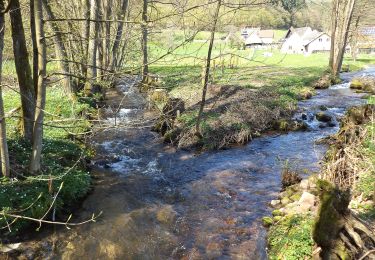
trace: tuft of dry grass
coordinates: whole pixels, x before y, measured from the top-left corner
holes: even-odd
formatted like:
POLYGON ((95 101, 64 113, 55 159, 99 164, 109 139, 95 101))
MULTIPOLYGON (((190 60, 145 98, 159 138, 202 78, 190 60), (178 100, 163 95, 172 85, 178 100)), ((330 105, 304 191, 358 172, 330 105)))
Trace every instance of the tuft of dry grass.
POLYGON ((364 143, 370 135, 373 143, 374 139, 374 135, 368 133, 368 129, 367 124, 374 125, 374 119, 375 105, 366 105, 366 106, 350 109, 342 123, 342 127, 339 133, 334 138, 334 144, 331 148, 326 157, 326 163, 323 170, 323 178, 335 184, 343 189, 352 189, 357 183, 361 175, 371 172, 374 173, 374 158, 367 156, 364 152, 364 143))
POLYGON ((197 137, 194 130, 196 113, 200 103, 199 101, 194 102, 180 118, 178 118, 174 124, 174 133, 170 135, 175 137, 174 143, 180 148, 187 148, 200 147, 204 149, 220 149, 239 144, 244 144, 256 137, 266 130, 273 129, 275 121, 285 118, 289 118, 295 109, 295 106, 288 102, 282 103, 279 98, 280 94, 271 89, 264 89, 255 91, 251 89, 235 86, 220 86, 215 93, 209 93, 202 121, 202 138, 197 137))

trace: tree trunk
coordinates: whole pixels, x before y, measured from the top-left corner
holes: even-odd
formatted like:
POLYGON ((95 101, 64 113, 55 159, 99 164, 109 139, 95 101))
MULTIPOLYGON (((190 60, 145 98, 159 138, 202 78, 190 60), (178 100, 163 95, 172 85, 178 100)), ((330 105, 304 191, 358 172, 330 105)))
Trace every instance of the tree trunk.
POLYGON ((35 95, 36 95, 37 91, 37 87, 38 69, 38 57, 37 42, 35 32, 35 25, 34 12, 35 14, 34 7, 34 1, 32 0, 30 0, 30 27, 32 43, 32 50, 33 54, 32 67, 33 80, 33 84, 35 95))
MULTIPOLYGON (((118 56, 118 52, 123 34, 124 24, 123 22, 118 22, 116 34, 115 39, 113 44, 110 64, 110 69, 111 71, 115 71, 118 67, 118 62, 117 58, 118 56)), ((121 9, 118 15, 118 20, 124 20, 128 7, 129 0, 123 0, 121 9)))
POLYGON ((352 22, 353 12, 356 0, 349 0, 346 7, 348 7, 344 10, 346 10, 344 22, 344 31, 342 37, 342 43, 340 47, 339 47, 337 67, 336 70, 336 76, 338 76, 341 70, 345 53, 346 48, 348 40, 349 33, 351 22, 352 22))
POLYGON ((37 40, 38 56, 38 86, 35 115, 35 119, 33 135, 33 139, 32 154, 30 162, 30 172, 34 173, 40 171, 41 167, 42 140, 43 138, 43 129, 44 113, 46 98, 46 80, 45 82, 46 74, 46 47, 43 22, 42 0, 34 0, 35 14, 35 28, 37 40))
MULTIPOLYGON (((3 101, 2 94, 2 65, 3 59, 4 39, 5 23, 4 14, 0 13, 0 156, 1 172, 4 177, 10 177, 10 171, 9 156, 7 143, 6 132, 6 125, 5 118, 3 101)), ((2 12, 4 9, 4 1, 0 0, 0 11, 2 12)))
POLYGON ((142 81, 145 82, 147 81, 148 71, 149 73, 148 62, 148 0, 143 0, 142 22, 142 52, 143 56, 142 73, 142 81))
MULTIPOLYGON (((63 75, 62 83, 65 90, 69 95, 73 100, 75 96, 75 91, 71 82, 70 72, 70 68, 68 60, 69 60, 64 42, 64 40, 62 36, 61 31, 57 23, 53 22, 50 22, 50 26, 52 31, 54 35, 53 40, 54 41, 56 57, 59 61, 58 61, 61 72, 63 75)), ((56 18, 50 6, 46 0, 42 0, 43 6, 46 12, 46 19, 50 20, 54 20, 56 18)))
POLYGON ((334 0, 332 8, 332 26, 331 49, 329 65, 331 70, 331 73, 334 78, 338 77, 341 70, 348 39, 349 31, 353 15, 354 5, 355 7, 356 0, 334 0))
MULTIPOLYGON (((110 57, 111 38, 111 22, 106 22, 105 24, 105 28, 104 53, 104 61, 105 69, 109 69, 110 57)), ((105 18, 107 21, 112 19, 113 1, 114 0, 107 0, 106 5, 106 16, 105 18)))
POLYGON ((10 15, 14 54, 15 64, 20 90, 22 107, 22 128, 23 135, 26 139, 31 141, 32 137, 33 129, 33 124, 35 108, 35 91, 34 91, 32 75, 29 61, 29 57, 26 45, 25 37, 19 0, 12 0, 11 2, 10 15))
POLYGON ((89 29, 90 33, 88 49, 88 60, 87 77, 87 81, 85 87, 85 94, 89 96, 92 92, 93 86, 95 84, 97 76, 97 70, 96 65, 97 57, 98 41, 97 39, 99 26, 97 22, 95 22, 99 17, 98 6, 99 8, 98 1, 99 0, 90 0, 90 20, 91 20, 89 29))
POLYGON ((207 57, 205 70, 203 84, 202 98, 198 115, 196 125, 196 135, 200 137, 201 137, 200 128, 200 124, 202 117, 205 105, 206 100, 206 96, 208 84, 210 72, 211 61, 212 51, 214 44, 215 35, 217 24, 219 18, 219 14, 221 6, 222 0, 218 0, 216 11, 215 11, 213 23, 211 31, 210 41, 209 46, 207 57))
MULTIPOLYGON (((97 68, 98 66, 97 73, 97 78, 98 80, 102 80, 104 76, 104 70, 105 63, 104 58, 105 39, 104 34, 105 36, 105 24, 99 22, 98 27, 97 46, 97 68)), ((103 12, 101 12, 102 8, 98 8, 99 14, 99 19, 103 21, 103 12)), ((99 3, 104 1, 98 0, 98 7, 103 5, 99 5, 99 3)))
POLYGON ((88 20, 84 23, 82 30, 82 37, 84 40, 84 47, 83 56, 81 62, 82 75, 87 78, 87 74, 88 54, 89 43, 90 33, 90 24, 91 24, 89 20, 90 18, 91 3, 90 1, 92 0, 82 0, 82 4, 84 7, 84 12, 83 16, 88 20))

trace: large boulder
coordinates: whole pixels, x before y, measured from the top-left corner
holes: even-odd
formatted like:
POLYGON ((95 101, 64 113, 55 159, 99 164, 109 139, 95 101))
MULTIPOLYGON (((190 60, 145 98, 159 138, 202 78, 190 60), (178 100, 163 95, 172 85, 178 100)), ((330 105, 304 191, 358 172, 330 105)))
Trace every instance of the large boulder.
POLYGON ((327 113, 323 112, 319 112, 317 113, 316 114, 316 118, 318 121, 327 123, 332 121, 333 117, 332 119, 332 116, 327 113))
POLYGON ((322 77, 317 81, 313 84, 313 87, 316 89, 325 89, 329 88, 332 84, 332 80, 330 76, 329 75, 325 75, 322 77))

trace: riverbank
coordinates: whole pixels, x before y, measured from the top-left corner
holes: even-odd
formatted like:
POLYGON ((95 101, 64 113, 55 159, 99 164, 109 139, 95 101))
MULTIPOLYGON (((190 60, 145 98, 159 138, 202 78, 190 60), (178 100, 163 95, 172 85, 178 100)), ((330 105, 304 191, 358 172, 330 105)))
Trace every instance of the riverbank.
POLYGON ((225 150, 207 152, 198 154, 192 151, 185 151, 163 143, 158 134, 151 131, 152 122, 157 118, 155 112, 149 110, 147 100, 138 88, 139 77, 125 77, 116 83, 116 88, 107 97, 109 106, 103 109, 100 114, 97 135, 92 139, 94 148, 97 152, 93 159, 95 188, 83 202, 72 220, 77 222, 89 219, 93 213, 103 212, 98 222, 80 226, 67 230, 62 228, 51 234, 24 243, 13 253, 18 256, 27 254, 34 255, 61 256, 71 259, 119 258, 124 259, 133 257, 158 259, 179 258, 199 258, 262 259, 267 258, 266 245, 266 231, 262 225, 262 217, 271 214, 271 209, 267 205, 280 192, 281 174, 287 160, 295 168, 306 174, 319 171, 319 163, 327 147, 323 144, 317 144, 315 141, 334 133, 338 130, 337 126, 320 128, 320 121, 310 119, 309 115, 321 110, 322 106, 326 107, 326 113, 337 116, 349 107, 363 103, 363 95, 354 93, 343 84, 324 90, 317 91, 317 95, 299 104, 300 110, 295 116, 302 119, 302 114, 308 115, 305 122, 311 127, 310 131, 300 131, 264 136, 254 139, 250 145, 240 146, 225 150))
POLYGON ((368 105, 363 107, 353 108, 349 111, 343 120, 339 133, 330 138, 331 145, 324 160, 324 165, 319 175, 314 175, 298 184, 288 187, 279 195, 279 199, 271 202, 272 206, 276 208, 273 212, 273 218, 267 217, 263 219, 265 225, 270 226, 268 234, 269 255, 270 259, 278 259, 282 258, 293 259, 324 257, 340 257, 340 259, 357 259, 375 247, 374 233, 375 223, 375 193, 374 162, 375 156, 373 131, 374 127, 373 115, 375 111, 373 105, 368 105), (349 188, 351 198, 345 204, 346 193, 349 188), (342 194, 341 198, 332 194, 342 194), (335 183, 336 187, 332 186, 328 182, 335 183), (344 205, 340 211, 338 205, 344 205))
POLYGON ((37 175, 30 175, 28 171, 28 163, 31 151, 28 143, 20 137, 19 122, 20 114, 20 102, 13 89, 5 89, 4 95, 5 111, 13 111, 6 121, 7 125, 9 152, 10 153, 12 178, 8 179, 4 178, 0 179, 0 214, 1 238, 0 243, 7 243, 11 241, 22 241, 25 237, 24 231, 39 229, 38 219, 52 219, 66 221, 70 213, 68 209, 72 207, 84 197, 90 189, 91 181, 87 160, 90 156, 90 151, 86 146, 85 139, 91 128, 91 118, 95 117, 96 111, 88 104, 77 101, 71 101, 60 87, 56 86, 47 88, 47 96, 43 146, 42 172, 37 175), (35 219, 30 221, 23 219, 25 217, 35 219), (9 214, 19 216, 10 218, 9 214))
MULTIPOLYGON (((158 88, 150 95, 152 100, 161 111, 162 115, 154 128, 163 136, 165 141, 183 149, 210 150, 224 149, 232 146, 245 144, 260 136, 275 132, 284 133, 289 131, 306 130, 307 127, 303 119, 291 117, 297 112, 299 101, 309 99, 316 94, 316 89, 322 89, 327 88, 334 83, 323 70, 306 70, 297 76, 296 72, 302 70, 289 68, 284 76, 259 86, 249 85, 244 85, 247 79, 237 85, 218 83, 209 85, 207 95, 206 103, 202 118, 201 129, 201 138, 195 134, 195 126, 201 98, 201 87, 192 80, 190 84, 182 81, 180 86, 172 88, 169 92, 158 88), (167 103, 169 98, 171 102, 167 103)), ((320 111, 322 122, 328 123, 327 118, 324 118, 324 111, 320 111)), ((156 89, 164 83, 156 83, 156 89)), ((167 78, 164 84, 171 83, 167 78)), ((268 68, 270 76, 274 73, 268 68)), ((330 127, 336 126, 333 124, 326 124, 330 127)), ((261 69, 259 73, 264 73, 261 69)), ((229 76, 221 75, 225 78, 229 76)), ((278 68, 282 70, 286 68, 278 68)))

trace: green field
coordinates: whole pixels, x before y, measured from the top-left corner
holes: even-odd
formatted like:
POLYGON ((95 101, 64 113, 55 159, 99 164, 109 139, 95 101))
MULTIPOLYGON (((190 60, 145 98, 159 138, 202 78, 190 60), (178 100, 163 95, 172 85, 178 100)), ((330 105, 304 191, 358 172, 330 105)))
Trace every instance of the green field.
MULTIPOLYGON (((298 100, 310 97, 314 94, 313 83, 327 73, 329 55, 325 53, 319 53, 308 56, 283 54, 276 48, 268 49, 233 48, 228 44, 221 40, 216 39, 212 57, 210 78, 209 85, 214 86, 236 87, 241 91, 248 90, 257 92, 260 96, 257 103, 245 104, 258 94, 249 95, 248 101, 241 101, 241 97, 229 94, 225 94, 228 104, 220 95, 207 97, 211 100, 215 100, 214 105, 229 108, 224 111, 218 112, 214 106, 206 107, 204 114, 203 140, 209 140, 202 145, 211 146, 216 141, 221 142, 217 132, 224 133, 232 132, 236 135, 245 129, 252 129, 252 134, 259 134, 253 129, 260 129, 264 131, 272 126, 272 121, 266 126, 259 127, 261 118, 251 122, 251 115, 246 119, 230 121, 237 116, 231 112, 233 103, 237 103, 244 107, 249 105, 255 114, 259 111, 283 111, 279 114, 287 115, 296 108, 298 100), (265 97, 258 93, 267 93, 265 97)), ((201 98, 203 69, 208 49, 208 41, 195 41, 187 43, 173 51, 171 55, 160 58, 174 47, 166 48, 162 41, 153 43, 151 49, 151 62, 150 70, 160 78, 158 86, 166 89, 172 97, 181 98, 185 102, 189 112, 181 117, 180 124, 182 135, 188 134, 195 122, 197 111, 197 105, 201 98)), ((361 69, 368 65, 375 64, 375 56, 365 55, 360 55, 355 62, 350 56, 345 57, 344 66, 352 71, 361 69)), ((278 36, 282 37, 285 31, 277 31, 278 36)), ((287 117, 280 117, 276 120, 287 120, 287 117)), ((242 95, 248 95, 246 91, 242 95)))
MULTIPOLYGON (((242 49, 230 48, 229 44, 224 43, 223 41, 217 40, 213 51, 212 60, 212 77, 211 82, 215 84, 224 84, 254 87, 269 85, 309 83, 313 80, 319 78, 328 67, 328 54, 324 53, 320 53, 307 56, 295 54, 283 54, 277 49, 242 49)), ((199 84, 208 49, 208 42, 191 42, 177 49, 170 55, 160 60, 158 58, 169 51, 161 44, 153 44, 151 50, 151 68, 152 72, 159 75, 165 80, 164 87, 171 89, 184 85, 199 84)), ((350 70, 358 70, 369 64, 375 64, 375 56, 365 55, 360 55, 355 63, 350 56, 346 56, 344 62, 344 67, 349 66, 350 70)), ((280 31, 279 34, 286 32, 280 31)))

